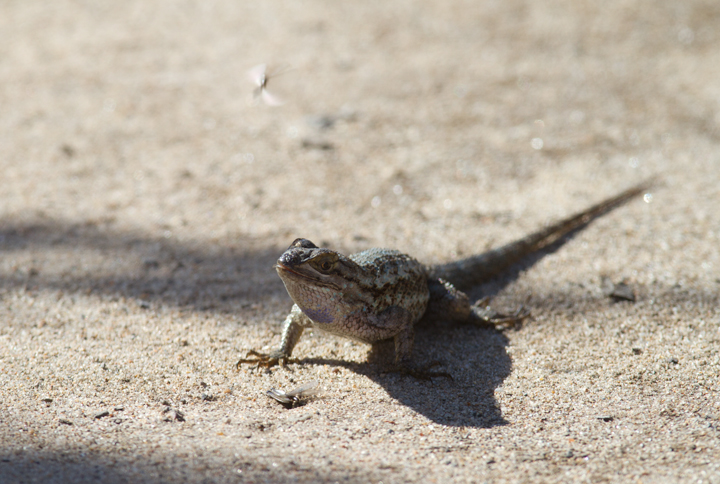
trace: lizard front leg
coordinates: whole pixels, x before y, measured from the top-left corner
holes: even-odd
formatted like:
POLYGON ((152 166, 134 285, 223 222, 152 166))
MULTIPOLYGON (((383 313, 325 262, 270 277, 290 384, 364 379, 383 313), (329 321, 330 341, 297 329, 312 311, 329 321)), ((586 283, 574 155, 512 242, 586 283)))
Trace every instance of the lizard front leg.
POLYGON ((246 363, 255 363, 259 367, 269 367, 279 364, 284 365, 291 355, 294 348, 300 339, 305 328, 311 325, 310 320, 302 312, 297 305, 292 305, 294 306, 284 322, 282 338, 280 348, 275 351, 268 354, 261 353, 254 350, 250 350, 245 358, 241 359, 237 362, 236 366, 239 370, 241 364, 246 363))

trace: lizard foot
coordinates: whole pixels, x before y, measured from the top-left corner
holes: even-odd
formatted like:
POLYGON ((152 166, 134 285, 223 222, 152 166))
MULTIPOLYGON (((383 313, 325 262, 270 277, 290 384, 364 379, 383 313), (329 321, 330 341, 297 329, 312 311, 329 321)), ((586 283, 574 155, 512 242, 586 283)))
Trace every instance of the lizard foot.
POLYGON ((254 350, 249 350, 245 358, 240 359, 236 364, 236 369, 240 369, 241 364, 247 363, 256 364, 256 368, 264 367, 269 368, 279 364, 284 367, 288 357, 284 354, 278 351, 268 354, 261 353, 254 350), (252 356, 255 358, 248 358, 252 356))
POLYGON ((410 376, 417 379, 431 381, 433 377, 443 377, 454 380, 450 373, 442 371, 432 371, 431 368, 443 364, 438 361, 434 361, 426 365, 419 366, 409 362, 404 362, 396 365, 389 371, 393 373, 399 373, 410 376))
POLYGON ((530 316, 530 311, 526 308, 522 306, 511 314, 505 314, 497 312, 489 306, 489 298, 486 297, 479 300, 471 307, 471 323, 478 325, 507 326, 518 326, 522 321, 530 316))

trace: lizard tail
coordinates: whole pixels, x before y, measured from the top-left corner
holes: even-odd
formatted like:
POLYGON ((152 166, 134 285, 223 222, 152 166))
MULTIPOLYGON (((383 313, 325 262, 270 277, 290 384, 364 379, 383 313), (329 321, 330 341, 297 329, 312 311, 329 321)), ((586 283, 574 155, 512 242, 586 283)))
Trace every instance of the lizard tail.
POLYGON ((636 197, 650 188, 654 183, 655 179, 650 179, 611 198, 607 199, 576 214, 551 225, 516 241, 484 253, 448 263, 429 267, 430 278, 441 278, 461 289, 471 287, 484 282, 516 263, 527 256, 552 244, 572 232, 587 225, 595 219, 636 197))

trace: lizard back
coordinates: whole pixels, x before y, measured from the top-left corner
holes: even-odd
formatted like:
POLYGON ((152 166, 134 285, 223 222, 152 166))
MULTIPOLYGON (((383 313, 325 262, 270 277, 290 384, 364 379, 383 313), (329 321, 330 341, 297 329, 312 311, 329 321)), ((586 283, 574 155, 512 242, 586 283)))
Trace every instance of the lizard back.
POLYGON ((362 289, 371 293, 375 302, 375 311, 382 311, 393 306, 401 307, 411 312, 415 319, 419 319, 425 311, 429 298, 426 268, 415 259, 408 255, 392 249, 372 248, 349 256, 350 259, 362 267, 367 277, 367 282, 362 289))

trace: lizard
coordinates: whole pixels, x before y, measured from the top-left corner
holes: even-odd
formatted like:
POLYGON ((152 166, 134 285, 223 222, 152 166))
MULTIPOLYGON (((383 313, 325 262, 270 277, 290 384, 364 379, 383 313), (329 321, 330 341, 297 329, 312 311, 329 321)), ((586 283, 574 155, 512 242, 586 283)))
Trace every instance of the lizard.
POLYGON ((253 350, 235 364, 237 369, 244 363, 255 363, 259 366, 269 367, 287 362, 306 328, 313 328, 368 344, 394 339, 395 363, 401 370, 422 378, 430 376, 451 376, 446 373, 419 371, 412 363, 411 357, 414 339, 414 327, 422 318, 433 318, 484 325, 492 325, 525 319, 530 314, 522 308, 512 315, 496 313, 486 306, 484 298, 472 305, 463 290, 487 281, 526 257, 547 247, 573 232, 583 228, 595 219, 645 192, 653 183, 649 180, 513 242, 477 255, 438 265, 424 265, 412 257, 397 250, 374 248, 347 256, 326 248, 320 248, 307 239, 297 238, 280 257, 274 266, 294 304, 284 323, 280 347, 267 355, 253 350))

